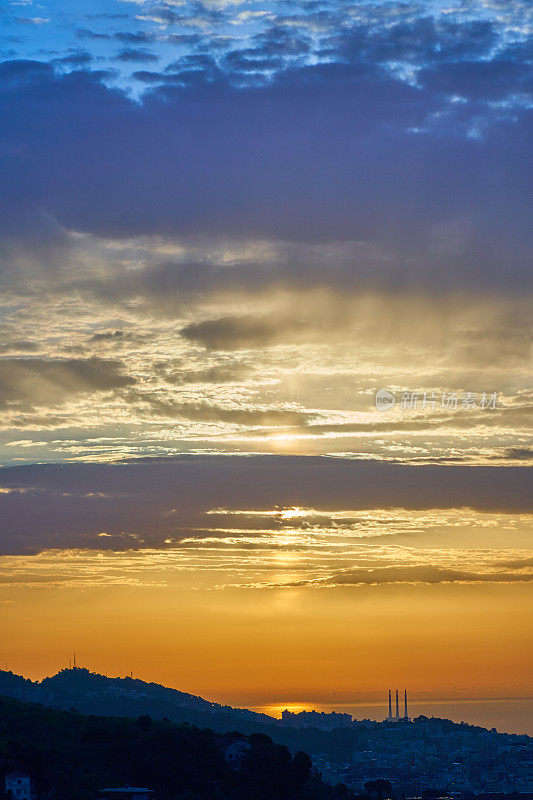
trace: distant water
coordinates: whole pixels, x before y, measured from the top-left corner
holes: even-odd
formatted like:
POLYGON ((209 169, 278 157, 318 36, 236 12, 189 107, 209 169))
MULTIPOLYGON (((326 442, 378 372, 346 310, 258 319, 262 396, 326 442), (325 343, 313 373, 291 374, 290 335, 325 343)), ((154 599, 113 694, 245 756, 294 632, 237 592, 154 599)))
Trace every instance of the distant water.
MULTIPOLYGON (((533 736, 533 698, 512 698, 510 699, 489 699, 463 700, 453 699, 413 701, 409 703, 409 713, 412 718, 421 715, 445 718, 458 722, 465 722, 487 728, 495 728, 499 731, 513 733, 526 733, 533 736)), ((252 707, 253 710, 280 717, 284 707, 296 712, 302 710, 333 711, 349 713, 357 719, 383 720, 388 712, 385 704, 361 704, 357 703, 337 704, 317 704, 303 701, 301 702, 278 703, 252 707)))

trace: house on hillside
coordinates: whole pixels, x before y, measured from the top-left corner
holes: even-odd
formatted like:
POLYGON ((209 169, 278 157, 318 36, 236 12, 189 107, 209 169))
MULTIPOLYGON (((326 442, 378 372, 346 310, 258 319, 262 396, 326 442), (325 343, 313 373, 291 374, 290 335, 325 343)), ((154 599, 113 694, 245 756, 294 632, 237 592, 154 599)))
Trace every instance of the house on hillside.
POLYGON ((249 741, 242 735, 237 733, 231 734, 222 735, 217 737, 217 741, 222 750, 226 762, 233 770, 239 770, 247 754, 251 748, 249 741))
POLYGON ((32 800, 31 785, 31 780, 29 775, 18 771, 15 771, 5 776, 5 791, 8 797, 10 797, 14 800, 32 800))

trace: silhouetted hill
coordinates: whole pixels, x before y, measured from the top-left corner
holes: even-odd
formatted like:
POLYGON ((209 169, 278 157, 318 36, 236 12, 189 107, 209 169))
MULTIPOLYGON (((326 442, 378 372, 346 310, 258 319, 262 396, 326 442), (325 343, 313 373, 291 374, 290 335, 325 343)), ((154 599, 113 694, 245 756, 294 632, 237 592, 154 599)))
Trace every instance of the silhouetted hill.
POLYGON ((37 702, 56 709, 75 709, 85 714, 135 718, 145 715, 155 720, 168 720, 211 729, 219 733, 238 731, 245 735, 264 734, 293 752, 304 751, 310 754, 316 764, 335 781, 340 767, 344 770, 342 780, 360 788, 366 780, 387 777, 401 785, 408 778, 416 783, 420 774, 431 781, 438 762, 441 777, 436 788, 456 783, 456 765, 468 761, 466 769, 468 784, 477 791, 484 791, 487 786, 498 788, 509 784, 513 788, 522 787, 522 764, 533 755, 531 738, 500 733, 464 723, 457 724, 449 720, 420 717, 412 721, 388 722, 359 722, 351 726, 328 731, 312 728, 300 729, 287 726, 269 716, 218 704, 184 692, 132 678, 111 678, 79 669, 61 670, 57 675, 37 682, 0 670, 0 694, 24 701, 37 702), (407 749, 411 754, 411 768, 407 776, 403 754, 407 749), (498 773, 497 764, 503 765, 498 773))
POLYGON ((186 722, 200 726, 207 726, 221 732, 237 728, 246 733, 255 732, 266 725, 269 729, 280 724, 273 718, 244 709, 237 709, 208 701, 203 698, 157 684, 131 678, 112 678, 89 671, 83 668, 62 670, 53 676, 36 683, 7 671, 0 671, 0 694, 24 701, 37 702, 56 708, 69 709, 74 708, 84 713, 136 717, 145 713, 157 719, 165 718, 177 722, 186 722))
POLYGON ((292 800, 332 800, 340 796, 314 776, 309 758, 302 752, 292 757, 287 748, 274 744, 270 738, 261 734, 246 737, 238 735, 217 736, 213 730, 153 721, 147 716, 136 720, 83 715, 76 712, 59 711, 5 697, 0 699, 0 777, 17 769, 32 776, 39 800, 95 800, 98 789, 124 785, 146 786, 155 790, 157 800, 292 800), (243 743, 245 753, 239 770, 232 769, 226 759, 226 748, 237 740, 243 743))

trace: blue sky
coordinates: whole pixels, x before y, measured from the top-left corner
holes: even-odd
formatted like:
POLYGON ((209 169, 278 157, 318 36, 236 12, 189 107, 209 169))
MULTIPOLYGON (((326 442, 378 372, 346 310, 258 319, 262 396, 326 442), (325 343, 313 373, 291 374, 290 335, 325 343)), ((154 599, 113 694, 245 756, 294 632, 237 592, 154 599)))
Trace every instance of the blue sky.
POLYGON ((192 56, 198 67, 205 66, 206 58, 216 62, 223 71, 240 73, 240 79, 271 78, 274 73, 289 66, 351 60, 356 52, 346 47, 349 38, 358 32, 376 37, 366 59, 378 59, 396 72, 412 75, 432 56, 440 58, 450 36, 450 26, 460 26, 453 35, 464 39, 465 50, 455 52, 456 59, 490 59, 510 45, 527 41, 531 33, 531 6, 526 0, 457 0, 450 2, 399 3, 392 0, 371 3, 347 2, 297 2, 232 2, 217 0, 203 2, 143 0, 116 0, 86 3, 36 2, 29 0, 15 0, 3 4, 2 54, 4 58, 25 58, 56 62, 57 68, 67 70, 82 66, 109 70, 108 82, 131 88, 136 94, 147 84, 132 77, 135 72, 157 72, 180 60, 192 56), (468 43, 472 44, 472 24, 490 26, 490 34, 469 53, 468 43), (263 59, 255 71, 235 58, 238 52, 248 59, 263 59), (437 25, 433 34, 419 25, 422 20, 437 25), (387 36, 390 47, 382 49, 387 36))

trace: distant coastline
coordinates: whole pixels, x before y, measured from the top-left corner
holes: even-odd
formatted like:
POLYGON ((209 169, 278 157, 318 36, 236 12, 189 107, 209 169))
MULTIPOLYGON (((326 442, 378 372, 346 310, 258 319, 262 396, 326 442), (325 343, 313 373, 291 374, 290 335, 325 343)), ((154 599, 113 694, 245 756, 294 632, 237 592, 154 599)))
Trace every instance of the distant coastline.
MULTIPOLYGON (((411 700, 410 707, 413 716, 423 715, 445 717, 455 722, 464 722, 489 728, 494 727, 503 732, 533 735, 533 697, 500 697, 502 698, 435 699, 411 700)), ((286 708, 293 710, 341 711, 350 713, 357 719, 383 720, 387 714, 384 702, 321 703, 306 701, 279 702, 250 705, 250 710, 280 718, 282 711, 286 708)))

